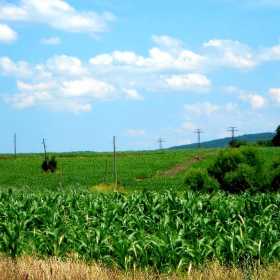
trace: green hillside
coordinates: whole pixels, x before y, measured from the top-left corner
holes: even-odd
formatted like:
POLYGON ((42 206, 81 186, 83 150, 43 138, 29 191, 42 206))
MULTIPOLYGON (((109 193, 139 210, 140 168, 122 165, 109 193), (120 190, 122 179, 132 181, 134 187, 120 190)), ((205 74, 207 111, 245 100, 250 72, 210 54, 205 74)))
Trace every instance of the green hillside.
MULTIPOLYGON (((236 136, 235 139, 245 141, 252 143, 256 142, 259 140, 270 140, 277 134, 270 132, 266 132, 268 133, 247 134, 240 136, 236 136)), ((225 137, 227 138, 223 138, 209 141, 201 142, 201 147, 208 148, 222 148, 227 146, 232 139, 232 137, 225 137)), ((197 147, 197 143, 193 143, 191 144, 183 145, 171 147, 168 149, 190 149, 195 148, 197 147)))

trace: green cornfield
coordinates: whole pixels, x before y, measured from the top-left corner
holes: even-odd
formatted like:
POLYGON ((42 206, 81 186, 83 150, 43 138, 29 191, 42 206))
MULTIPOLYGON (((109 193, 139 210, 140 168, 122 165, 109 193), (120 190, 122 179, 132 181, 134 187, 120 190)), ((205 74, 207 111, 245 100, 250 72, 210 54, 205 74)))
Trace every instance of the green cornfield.
MULTIPOLYGON (((40 166, 43 160, 43 155, 21 155, 15 160, 12 156, 2 155, 0 162, 0 252, 14 259, 25 255, 36 256, 45 259, 51 257, 79 260, 89 263, 99 261, 111 268, 126 270, 138 268, 149 268, 160 272, 173 271, 187 271, 191 267, 198 267, 211 263, 218 262, 223 265, 248 267, 266 265, 280 260, 280 194, 250 194, 232 195, 222 192, 203 194, 187 191, 184 182, 185 170, 190 162, 199 169, 210 163, 213 150, 196 150, 119 153, 117 158, 118 166, 118 180, 124 191, 123 193, 116 191, 106 194, 95 191, 93 186, 113 182, 113 159, 110 153, 94 153, 60 154, 56 155, 59 168, 55 174, 43 173, 40 166), (199 155, 202 160, 194 160, 199 155)), ((262 148, 261 152, 265 166, 271 159, 280 155, 280 150, 262 148)))

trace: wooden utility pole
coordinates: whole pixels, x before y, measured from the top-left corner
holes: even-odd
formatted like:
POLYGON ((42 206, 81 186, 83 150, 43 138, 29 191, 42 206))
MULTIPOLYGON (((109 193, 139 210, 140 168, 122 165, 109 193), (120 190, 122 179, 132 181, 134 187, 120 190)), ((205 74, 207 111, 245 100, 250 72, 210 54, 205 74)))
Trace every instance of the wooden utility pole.
POLYGON ((45 159, 47 162, 47 157, 46 148, 47 146, 45 144, 45 139, 43 139, 43 143, 42 144, 44 145, 45 159))
POLYGON ((16 133, 14 133, 14 156, 16 160, 16 133))
POLYGON ((197 129, 195 130, 197 131, 193 132, 198 134, 198 141, 197 145, 199 145, 196 147, 200 148, 201 147, 200 142, 200 133, 202 133, 201 129, 197 129))
POLYGON ((117 184, 117 171, 116 156, 116 151, 115 140, 115 136, 113 136, 113 140, 114 154, 114 179, 116 186, 117 184))

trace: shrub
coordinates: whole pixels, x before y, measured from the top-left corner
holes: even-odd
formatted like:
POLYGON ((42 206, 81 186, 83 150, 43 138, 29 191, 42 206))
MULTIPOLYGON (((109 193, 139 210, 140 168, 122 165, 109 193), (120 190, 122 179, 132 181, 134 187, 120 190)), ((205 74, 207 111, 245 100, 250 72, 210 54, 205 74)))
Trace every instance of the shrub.
POLYGON ((273 144, 271 140, 258 140, 256 143, 258 146, 269 147, 273 146, 273 144))
POLYGON ((272 161, 272 163, 269 172, 271 176, 270 175, 271 182, 270 187, 270 191, 276 191, 280 190, 280 159, 278 158, 274 158, 272 161))
POLYGON ((57 162, 55 158, 55 156, 51 156, 51 158, 49 161, 49 156, 46 156, 46 157, 43 163, 42 164, 42 169, 46 172, 50 172, 54 173, 57 168, 57 162))
POLYGON ((236 170, 232 171, 226 173, 224 177, 224 183, 221 187, 222 189, 231 193, 240 193, 246 190, 253 191, 253 192, 258 190, 259 182, 256 170, 254 167, 250 166, 247 164, 243 163, 239 164, 236 170))
POLYGON ((237 149, 229 149, 221 150, 216 157, 213 162, 208 169, 208 173, 219 182, 222 189, 231 193, 238 193, 242 192, 246 190, 252 192, 263 190, 269 185, 267 179, 268 177, 264 174, 262 166, 262 161, 257 148, 252 146, 243 146, 237 149))
POLYGON ((219 189, 219 184, 217 180, 209 176, 207 170, 198 168, 192 168, 192 167, 188 169, 188 170, 185 181, 186 185, 188 186, 190 190, 195 191, 214 191, 219 189))
POLYGON ((213 163, 208 169, 208 171, 209 175, 213 177, 222 185, 226 182, 224 182, 224 177, 227 172, 233 171, 237 169, 238 165, 242 163, 246 163, 246 159, 244 155, 241 153, 240 149, 224 149, 226 150, 221 150, 217 155, 213 163))
POLYGON ((235 140, 231 140, 229 143, 229 146, 232 148, 238 148, 242 146, 245 146, 249 144, 248 142, 244 140, 242 141, 243 140, 233 139, 235 140))
POLYGON ((272 181, 270 187, 270 191, 276 192, 276 191, 280 190, 280 167, 278 167, 275 171, 273 175, 272 181))
POLYGON ((247 147, 241 147, 240 149, 241 153, 245 156, 245 163, 252 167, 255 167, 257 171, 258 170, 260 171, 262 167, 262 161, 259 153, 257 148, 255 147, 249 146, 245 146, 247 147))

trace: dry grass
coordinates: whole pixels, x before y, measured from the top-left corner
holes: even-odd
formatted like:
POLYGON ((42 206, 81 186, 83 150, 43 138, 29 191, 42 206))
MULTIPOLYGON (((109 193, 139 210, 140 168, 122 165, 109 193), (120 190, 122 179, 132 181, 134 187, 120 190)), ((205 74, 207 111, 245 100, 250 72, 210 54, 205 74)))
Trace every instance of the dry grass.
POLYGON ((64 280, 68 279, 83 280, 108 280, 112 279, 117 280, 147 279, 180 280, 184 279, 189 280, 212 280, 216 279, 225 280, 249 280, 253 279, 276 280, 280 280, 280 263, 274 263, 265 268, 245 270, 238 268, 229 269, 216 263, 205 267, 201 270, 197 270, 191 269, 183 274, 179 275, 171 274, 166 275, 153 273, 146 271, 140 271, 138 270, 127 273, 117 270, 111 270, 99 264, 94 264, 88 267, 86 264, 72 260, 64 261, 52 258, 47 260, 41 260, 37 258, 28 256, 19 258, 16 261, 4 256, 0 256, 0 280, 64 280))

